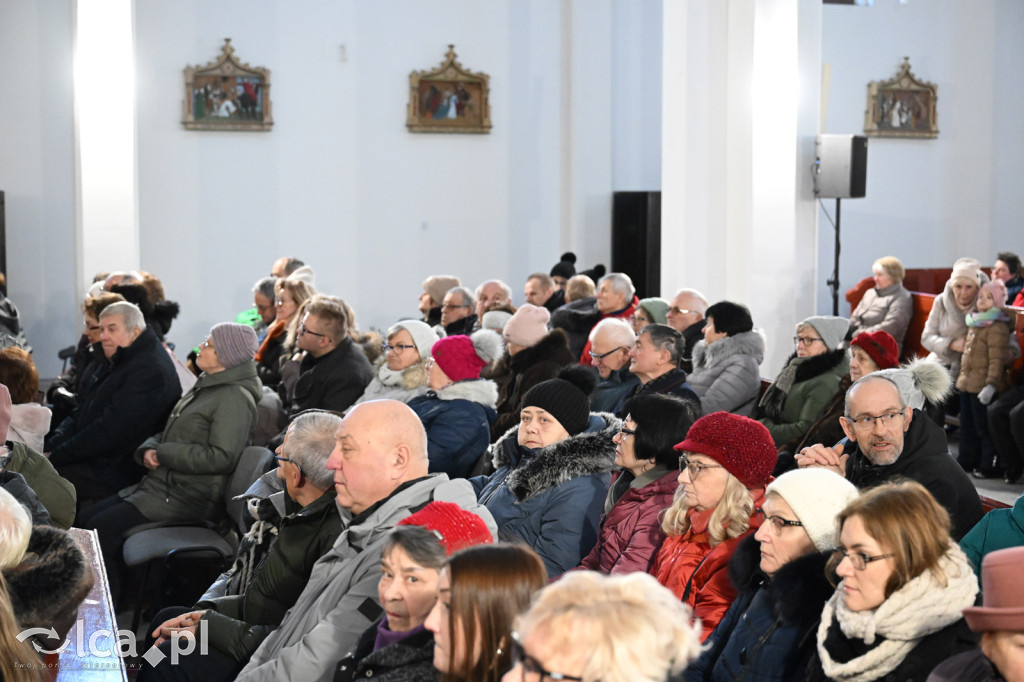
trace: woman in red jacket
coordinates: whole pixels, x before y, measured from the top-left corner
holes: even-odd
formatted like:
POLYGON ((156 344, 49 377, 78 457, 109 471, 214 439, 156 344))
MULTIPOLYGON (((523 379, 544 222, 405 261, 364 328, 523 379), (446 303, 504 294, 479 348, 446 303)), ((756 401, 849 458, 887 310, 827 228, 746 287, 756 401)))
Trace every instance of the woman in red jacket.
POLYGON ((613 441, 617 444, 615 464, 622 468, 613 477, 605 502, 598 540, 592 551, 583 560, 579 567, 611 574, 650 570, 659 547, 665 538, 660 519, 662 511, 671 505, 677 485, 678 473, 676 466, 678 458, 673 446, 685 438, 690 427, 701 414, 691 401, 683 401, 668 395, 651 394, 635 397, 623 407, 627 415, 613 441))
POLYGON ((708 636, 721 619, 736 595, 727 573, 727 564, 739 542, 758 528, 755 508, 760 506, 776 460, 776 450, 768 429, 755 420, 725 412, 717 412, 697 420, 690 429, 686 439, 674 447, 681 452, 679 483, 672 506, 666 512, 662 527, 667 536, 658 553, 651 573, 693 609, 703 628, 702 640, 708 636))

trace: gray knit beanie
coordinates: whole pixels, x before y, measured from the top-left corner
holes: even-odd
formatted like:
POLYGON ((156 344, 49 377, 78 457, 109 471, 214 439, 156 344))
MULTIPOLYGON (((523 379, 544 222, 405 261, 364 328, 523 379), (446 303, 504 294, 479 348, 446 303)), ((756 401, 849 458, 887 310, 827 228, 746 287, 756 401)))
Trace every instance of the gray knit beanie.
POLYGON ((250 326, 226 322, 215 325, 211 330, 210 333, 219 362, 226 369, 239 365, 248 360, 252 360, 259 346, 255 332, 250 326))
POLYGON ((806 325, 812 326, 822 339, 829 350, 835 350, 844 341, 849 325, 849 320, 845 318, 832 316, 813 316, 805 319, 798 325, 798 327, 806 325))

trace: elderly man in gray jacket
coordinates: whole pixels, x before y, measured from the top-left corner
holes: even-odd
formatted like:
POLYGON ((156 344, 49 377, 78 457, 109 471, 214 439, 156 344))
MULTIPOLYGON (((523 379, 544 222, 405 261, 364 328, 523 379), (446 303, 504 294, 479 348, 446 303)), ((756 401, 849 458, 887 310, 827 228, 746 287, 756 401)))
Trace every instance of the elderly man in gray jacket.
POLYGON ((449 480, 445 474, 428 474, 427 439, 420 420, 410 408, 396 400, 362 402, 348 412, 336 435, 336 446, 326 466, 333 471, 343 529, 332 549, 315 564, 309 582, 277 630, 266 639, 237 678, 241 682, 292 680, 307 682, 332 679, 334 663, 355 645, 359 637, 382 613, 377 594, 382 549, 388 532, 402 519, 434 500, 453 502, 483 518, 494 535, 497 527, 487 509, 477 504, 471 484, 464 480, 449 480))

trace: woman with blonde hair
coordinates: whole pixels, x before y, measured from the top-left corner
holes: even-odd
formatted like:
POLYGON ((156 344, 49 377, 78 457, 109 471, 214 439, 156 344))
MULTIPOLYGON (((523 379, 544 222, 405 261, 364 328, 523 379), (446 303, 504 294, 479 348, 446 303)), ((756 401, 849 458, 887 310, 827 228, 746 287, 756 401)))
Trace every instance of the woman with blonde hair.
POLYGON ((674 595, 648 575, 640 573, 611 576, 585 571, 567 575, 541 591, 530 609, 517 619, 513 640, 514 667, 503 678, 503 682, 518 682, 533 674, 545 679, 575 680, 579 682, 661 682, 684 669, 700 652, 699 623, 690 624, 690 609, 677 600, 674 595))
POLYGON ((712 632, 737 594, 725 570, 730 558, 741 540, 755 531, 760 524, 754 510, 762 504, 765 486, 770 483, 777 451, 765 426, 749 418, 725 412, 717 412, 697 420, 690 429, 686 439, 674 447, 681 452, 679 484, 671 507, 666 511, 662 527, 667 537, 662 544, 650 573, 692 609, 703 625, 702 642, 712 632))
POLYGON ((838 513, 839 543, 828 566, 840 580, 832 597, 826 604, 817 631, 817 649, 806 672, 805 680, 867 681, 881 679, 924 682, 935 667, 946 658, 977 647, 977 640, 964 621, 962 611, 974 604, 978 589, 978 581, 965 554, 950 537, 950 515, 921 484, 911 481, 879 485, 861 494, 838 513))
POLYGON ((276 388, 281 381, 281 370, 282 360, 288 358, 293 350, 298 327, 302 317, 300 313, 302 305, 317 293, 315 286, 300 277, 293 277, 301 270, 286 278, 279 279, 275 285, 275 306, 276 316, 274 322, 268 327, 266 335, 255 356, 258 366, 259 377, 265 386, 276 388))
POLYGON ((895 339, 898 349, 902 348, 905 335, 913 314, 912 296, 902 285, 905 274, 904 266, 898 258, 891 256, 886 256, 875 261, 872 266, 873 279, 875 286, 867 291, 851 315, 847 339, 851 339, 859 333, 885 331, 895 339))

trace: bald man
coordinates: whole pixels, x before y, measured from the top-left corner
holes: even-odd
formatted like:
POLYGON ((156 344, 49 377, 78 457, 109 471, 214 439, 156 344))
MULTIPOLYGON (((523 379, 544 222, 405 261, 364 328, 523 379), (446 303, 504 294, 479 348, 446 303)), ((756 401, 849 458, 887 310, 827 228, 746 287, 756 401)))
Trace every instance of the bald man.
POLYGON ((338 507, 342 520, 342 531, 332 550, 316 563, 306 587, 278 629, 266 639, 237 678, 241 682, 283 680, 331 680, 339 656, 354 648, 360 635, 382 614, 377 591, 382 550, 388 533, 396 523, 433 500, 450 501, 482 517, 496 537, 496 524, 487 510, 478 504, 471 485, 465 479, 449 480, 446 474, 428 474, 427 437, 420 420, 408 406, 396 400, 363 402, 348 411, 336 434, 336 444, 326 466, 333 471, 338 507))

